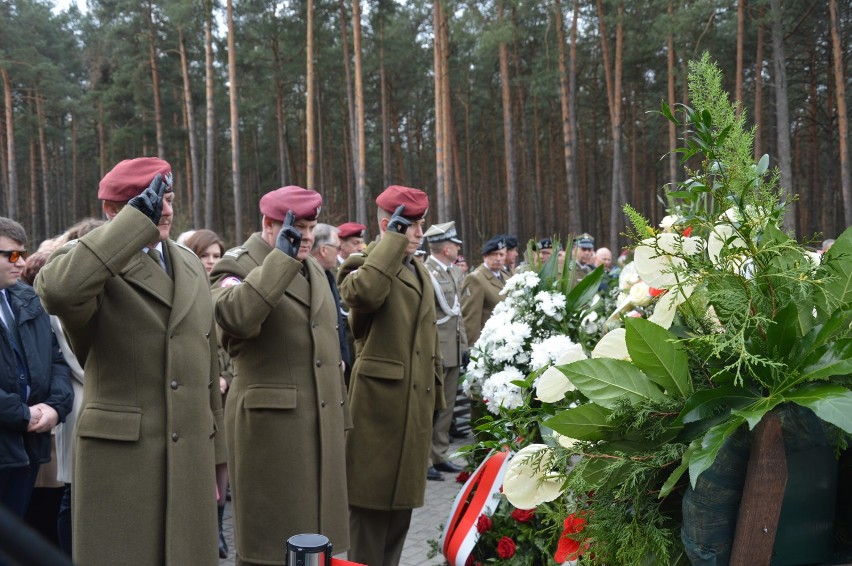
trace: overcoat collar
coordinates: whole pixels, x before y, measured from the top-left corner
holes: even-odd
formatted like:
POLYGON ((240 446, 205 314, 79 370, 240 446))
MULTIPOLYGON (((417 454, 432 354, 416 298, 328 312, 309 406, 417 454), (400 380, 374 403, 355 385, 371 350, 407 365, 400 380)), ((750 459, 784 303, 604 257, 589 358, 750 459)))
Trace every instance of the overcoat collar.
MULTIPOLYGON (((168 307, 172 307, 174 296, 175 281, 143 251, 140 248, 139 253, 135 253, 119 273, 122 278, 129 284, 141 289, 161 302, 168 307)), ((177 266, 172 263, 171 268, 173 273, 178 271, 177 266)), ((168 261, 173 259, 180 254, 171 253, 168 261)), ((162 246, 166 248, 169 241, 162 246)))

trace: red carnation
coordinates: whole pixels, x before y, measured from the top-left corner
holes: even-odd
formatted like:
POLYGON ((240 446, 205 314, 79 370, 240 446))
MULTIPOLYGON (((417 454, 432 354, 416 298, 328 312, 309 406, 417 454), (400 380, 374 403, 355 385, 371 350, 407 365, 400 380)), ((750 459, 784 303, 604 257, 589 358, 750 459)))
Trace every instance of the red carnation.
POLYGON ((526 523, 531 521, 535 516, 535 509, 527 510, 520 509, 516 509, 511 513, 511 517, 518 522, 522 523, 526 523))
POLYGON ((554 556, 554 560, 558 563, 563 563, 569 560, 574 560, 586 550, 588 549, 588 542, 582 543, 570 537, 570 535, 576 535, 582 531, 586 520, 573 514, 571 514, 565 519, 563 532, 559 539, 557 551, 554 556))
POLYGON ((457 476, 455 480, 458 483, 463 484, 470 478, 471 474, 468 470, 462 470, 457 476))
POLYGON ((477 531, 482 534, 488 531, 492 528, 493 523, 490 517, 482 513, 478 518, 476 524, 477 531))
POLYGON ((504 536, 498 541, 497 548, 497 552, 498 556, 502 559, 508 559, 515 555, 516 548, 516 544, 510 537, 504 536))

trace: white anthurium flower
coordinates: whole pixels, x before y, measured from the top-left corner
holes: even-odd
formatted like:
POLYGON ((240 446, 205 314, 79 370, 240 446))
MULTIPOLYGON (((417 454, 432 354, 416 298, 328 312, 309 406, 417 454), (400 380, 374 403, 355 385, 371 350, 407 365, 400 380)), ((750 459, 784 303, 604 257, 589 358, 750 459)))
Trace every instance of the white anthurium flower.
POLYGON ((804 256, 811 262, 813 269, 817 268, 820 264, 822 255, 816 252, 806 251, 804 256))
POLYGON ((559 474, 552 470, 555 458, 555 452, 545 444, 532 444, 523 448, 513 456, 508 466, 503 479, 503 492, 511 504, 520 509, 533 509, 542 503, 552 501, 559 497, 563 490, 563 482, 559 474))
POLYGON ((626 292, 629 288, 640 280, 639 274, 638 274, 635 261, 633 261, 625 265, 619 275, 619 289, 626 292))
POLYGON ((552 403, 558 402, 564 399, 565 394, 569 391, 575 390, 575 386, 571 383, 563 373, 554 366, 550 366, 537 380, 536 389, 537 398, 543 402, 552 403))
POLYGON ((671 232, 674 225, 680 218, 676 215, 668 215, 663 218, 659 224, 659 227, 663 229, 666 232, 671 232))
POLYGON ((655 305, 654 311, 648 320, 657 324, 662 327, 667 329, 671 327, 678 306, 684 302, 693 292, 694 286, 687 285, 676 291, 670 291, 661 296, 655 305))
POLYGON ((677 276, 673 273, 673 269, 685 266, 686 262, 680 255, 692 255, 701 251, 701 240, 696 237, 686 237, 672 233, 663 233, 654 238, 649 238, 642 241, 635 251, 634 260, 639 277, 649 286, 660 289, 668 289, 678 283, 677 276))
POLYGON ((626 344, 626 331, 623 327, 611 331, 604 335, 592 351, 592 358, 608 358, 624 360, 630 360, 626 344))
POLYGON ((643 281, 640 281, 631 287, 628 294, 629 301, 634 305, 640 307, 649 305, 652 301, 652 298, 650 294, 650 286, 643 281))
POLYGON ((742 256, 733 256, 727 255, 723 260, 721 257, 723 249, 742 248, 746 247, 744 240, 737 235, 735 229, 729 224, 717 224, 708 236, 707 248, 709 257, 715 266, 721 269, 730 269, 735 272, 739 272, 744 263, 746 258, 742 256), (726 243, 730 240, 730 245, 726 243))
POLYGON ((552 435, 553 437, 559 445, 568 450, 572 450, 575 445, 577 444, 578 440, 558 433, 554 431, 552 435))

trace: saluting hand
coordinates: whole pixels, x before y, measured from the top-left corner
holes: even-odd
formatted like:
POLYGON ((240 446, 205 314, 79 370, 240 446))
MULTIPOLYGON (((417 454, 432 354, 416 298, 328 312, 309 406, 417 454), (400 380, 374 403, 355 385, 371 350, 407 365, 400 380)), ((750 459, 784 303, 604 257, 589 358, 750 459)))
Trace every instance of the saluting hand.
POLYGON ((302 238, 301 232, 292 225, 295 220, 295 216, 292 210, 289 210, 286 216, 281 230, 276 241, 276 248, 293 258, 297 257, 302 238))
POLYGON ((405 234, 412 223, 402 215, 406 205, 399 205, 394 212, 388 224, 387 229, 388 231, 392 231, 401 234, 405 234))
POLYGON ((162 213, 163 203, 163 197, 168 187, 167 183, 163 181, 162 174, 157 174, 146 189, 139 195, 129 200, 128 205, 138 210, 147 216, 155 225, 159 224, 162 213))

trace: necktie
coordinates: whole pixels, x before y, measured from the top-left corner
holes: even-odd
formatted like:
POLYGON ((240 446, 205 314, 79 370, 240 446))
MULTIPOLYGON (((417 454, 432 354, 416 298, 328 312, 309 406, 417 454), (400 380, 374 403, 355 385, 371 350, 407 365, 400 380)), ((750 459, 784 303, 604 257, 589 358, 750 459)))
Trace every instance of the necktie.
POLYGON ((148 250, 147 254, 165 271, 165 267, 162 260, 162 256, 161 252, 157 249, 152 247, 148 250))
POLYGON ((4 291, 0 293, 0 306, 3 310, 3 316, 4 320, 15 357, 19 376, 19 394, 24 401, 28 400, 29 392, 28 380, 29 381, 27 365, 23 353, 20 336, 15 319, 8 302, 8 294, 4 291))

